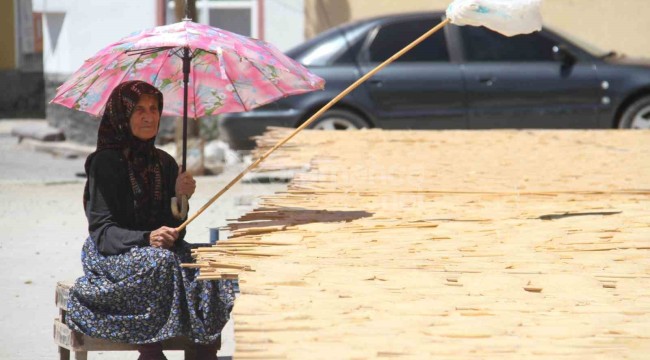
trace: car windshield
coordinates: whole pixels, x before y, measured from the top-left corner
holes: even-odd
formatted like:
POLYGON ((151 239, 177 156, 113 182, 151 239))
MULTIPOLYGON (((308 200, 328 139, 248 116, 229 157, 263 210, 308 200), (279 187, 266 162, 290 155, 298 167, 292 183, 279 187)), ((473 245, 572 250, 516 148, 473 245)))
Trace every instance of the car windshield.
POLYGON ((297 46, 286 52, 288 56, 306 66, 323 66, 330 65, 344 52, 363 35, 365 34, 372 25, 372 23, 360 24, 356 23, 341 27, 332 28, 322 33, 302 44, 297 46), (347 34, 347 39, 343 36, 347 34))
POLYGON ((577 37, 574 35, 554 28, 552 31, 556 33, 570 42, 579 47, 583 50, 595 57, 600 57, 604 56, 610 52, 601 49, 595 45, 582 39, 577 37))

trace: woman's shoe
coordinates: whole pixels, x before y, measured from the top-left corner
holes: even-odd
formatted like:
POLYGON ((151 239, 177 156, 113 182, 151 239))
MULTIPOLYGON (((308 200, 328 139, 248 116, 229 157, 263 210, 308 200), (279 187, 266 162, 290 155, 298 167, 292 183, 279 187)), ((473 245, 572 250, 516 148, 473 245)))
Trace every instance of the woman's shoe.
POLYGON ((150 344, 138 344, 137 349, 140 353, 138 360, 167 360, 163 352, 161 343, 154 343, 150 344))
POLYGON ((217 352, 220 348, 221 344, 221 338, 219 337, 215 343, 210 344, 206 345, 202 344, 195 344, 196 356, 196 360, 217 360, 217 352))

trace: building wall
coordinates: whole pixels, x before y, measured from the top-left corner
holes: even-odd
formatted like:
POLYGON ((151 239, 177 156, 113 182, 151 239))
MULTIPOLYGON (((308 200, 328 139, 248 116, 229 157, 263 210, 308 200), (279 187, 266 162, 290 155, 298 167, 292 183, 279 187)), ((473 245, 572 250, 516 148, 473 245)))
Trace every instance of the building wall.
POLYGON ((632 56, 650 58, 650 12, 650 1, 644 0, 574 0, 570 1, 564 0, 545 0, 543 7, 546 23, 550 26, 567 32, 596 45, 604 50, 613 50, 632 56))
POLYGON ((3 51, 0 51, 0 70, 8 70, 16 68, 16 47, 15 26, 16 22, 15 15, 14 4, 13 0, 9 1, 0 1, 0 27, 0 47, 3 51))
POLYGON ((0 118, 41 118, 45 116, 43 72, 41 55, 35 46, 34 27, 35 20, 32 14, 30 0, 0 0, 0 85, 0 118))
POLYGON ((81 66, 84 60, 90 57, 102 48, 135 31, 156 26, 157 14, 157 0, 122 0, 100 1, 74 0, 33 0, 34 11, 43 12, 44 59, 45 73, 69 75, 81 66))
MULTIPOLYGON (((285 51, 298 44, 304 41, 304 31, 305 26, 304 9, 304 0, 264 0, 264 39, 279 48, 280 50, 285 51)), ((313 0, 307 0, 308 3, 313 0)))
MULTIPOLYGON (((161 4, 169 7, 167 21, 174 22, 173 9, 168 0, 113 0, 109 1, 67 0, 33 0, 34 11, 43 12, 43 53, 45 68, 45 77, 46 99, 50 100, 55 96, 56 88, 60 85, 90 57, 102 48, 133 32, 157 25, 157 8, 161 4)), ((304 0, 264 0, 264 38, 282 50, 286 50, 304 40, 304 0)), ((97 119, 82 112, 71 110, 59 105, 50 104, 47 108, 47 117, 50 124, 63 130, 68 139, 84 143, 94 144, 96 140, 97 119)), ((165 137, 173 125, 173 121, 163 121, 161 132, 165 137)), ((208 20, 207 14, 202 14, 198 20, 207 24, 208 20)), ((257 8, 257 2, 252 1, 253 6, 257 8)), ((259 19, 251 19, 257 23, 259 19)))
MULTIPOLYGON (((542 11, 545 23, 550 27, 568 33, 591 43, 605 50, 615 50, 629 55, 650 58, 650 25, 650 0, 543 0, 542 11)), ((308 39, 329 27, 353 20, 385 14, 402 12, 443 10, 450 4, 451 0, 404 0, 400 1, 390 0, 308 0, 305 5, 305 14, 306 20, 305 35, 308 39)))
MULTIPOLYGON (((67 0, 32 0, 34 11, 43 12, 43 45, 45 96, 47 102, 54 98, 57 88, 90 57, 106 46, 133 32, 156 26, 158 0, 113 0, 109 1, 67 0)), ((46 117, 50 125, 62 129, 68 139, 78 142, 92 144, 96 142, 98 119, 83 112, 72 110, 59 105, 47 104, 46 117)))

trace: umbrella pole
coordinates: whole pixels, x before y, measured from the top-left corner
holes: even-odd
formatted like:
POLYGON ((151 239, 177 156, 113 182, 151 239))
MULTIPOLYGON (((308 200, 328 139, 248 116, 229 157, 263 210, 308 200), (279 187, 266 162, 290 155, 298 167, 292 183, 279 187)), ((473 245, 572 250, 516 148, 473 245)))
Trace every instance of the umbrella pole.
POLYGON ((183 116, 182 149, 182 172, 186 172, 186 164, 187 142, 187 123, 188 91, 188 84, 189 80, 190 68, 191 57, 189 53, 189 48, 183 48, 183 55, 182 59, 183 63, 183 79, 184 87, 183 116))
POLYGON ((224 193, 242 178, 247 173, 256 167, 278 148, 286 143, 298 133, 308 126, 320 116, 357 87, 382 69, 445 26, 450 23, 450 19, 445 19, 439 24, 418 38, 385 61, 363 76, 356 81, 334 98, 284 139, 280 141, 272 148, 250 165, 214 196, 194 214, 176 229, 178 232, 182 230, 197 217, 224 193))

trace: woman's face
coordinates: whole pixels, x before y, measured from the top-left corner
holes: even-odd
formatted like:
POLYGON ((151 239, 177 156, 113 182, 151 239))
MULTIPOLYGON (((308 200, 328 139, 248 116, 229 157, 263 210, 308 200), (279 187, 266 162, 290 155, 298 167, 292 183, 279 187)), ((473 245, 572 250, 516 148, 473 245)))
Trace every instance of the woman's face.
POLYGON ((131 115, 129 122, 132 134, 137 138, 144 141, 149 140, 156 136, 159 127, 160 115, 157 98, 155 96, 146 94, 141 96, 131 115))

